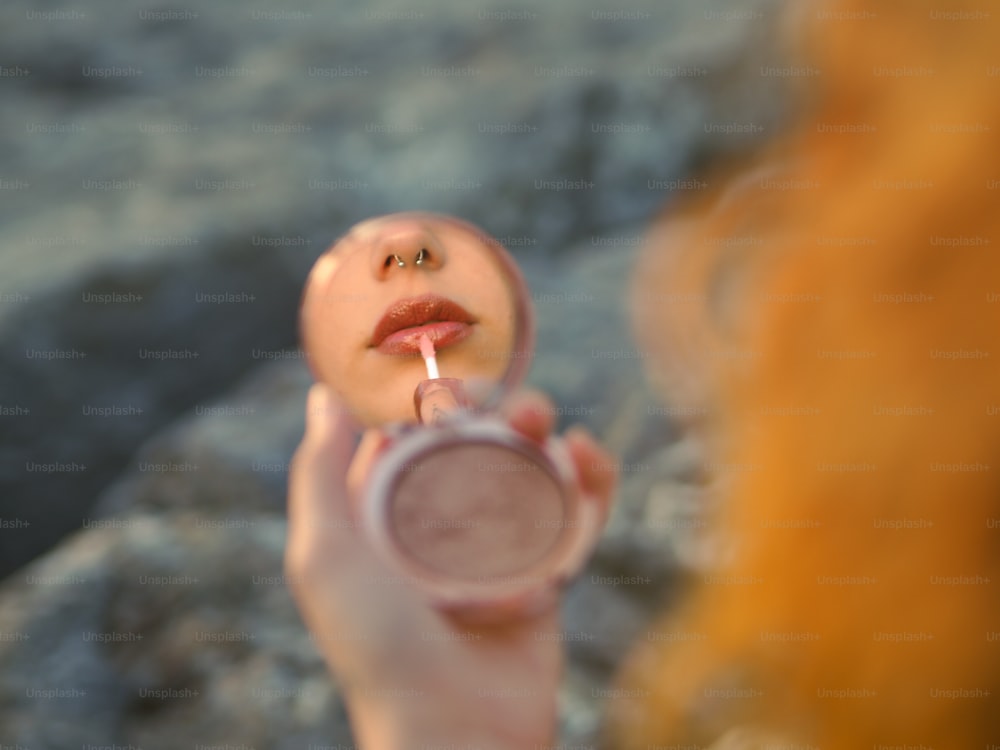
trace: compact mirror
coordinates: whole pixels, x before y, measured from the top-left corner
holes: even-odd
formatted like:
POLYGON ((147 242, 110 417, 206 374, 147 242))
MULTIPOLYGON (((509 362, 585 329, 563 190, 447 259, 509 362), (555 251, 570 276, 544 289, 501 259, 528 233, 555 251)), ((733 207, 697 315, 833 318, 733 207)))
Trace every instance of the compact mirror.
POLYGON ((415 421, 414 388, 429 376, 420 349, 420 337, 425 334, 434 346, 440 377, 494 386, 487 404, 495 403, 523 380, 534 347, 534 321, 528 289, 516 263, 499 242, 475 226, 454 217, 412 211, 373 218, 355 225, 317 261, 306 282, 301 312, 302 341, 315 377, 333 388, 362 425, 369 427, 415 421))
POLYGON ((471 224, 452 217, 425 213, 402 213, 370 219, 355 226, 318 260, 307 281, 302 306, 302 340, 315 376, 333 389, 364 426, 382 428, 381 446, 359 493, 352 500, 362 528, 385 561, 417 583, 438 607, 478 619, 497 620, 520 617, 549 602, 559 585, 580 568, 603 523, 592 498, 581 496, 574 467, 562 442, 553 437, 541 444, 526 438, 490 411, 503 396, 521 383, 533 353, 534 321, 527 287, 517 266, 501 244, 471 224), (470 409, 466 385, 486 383, 493 396, 470 409))

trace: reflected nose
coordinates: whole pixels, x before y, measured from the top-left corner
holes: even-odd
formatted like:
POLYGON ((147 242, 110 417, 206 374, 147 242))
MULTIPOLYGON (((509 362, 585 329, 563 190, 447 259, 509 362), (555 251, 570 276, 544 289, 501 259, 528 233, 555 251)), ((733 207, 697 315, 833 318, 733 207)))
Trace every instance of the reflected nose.
POLYGON ((445 248, 438 239, 422 223, 411 221, 395 221, 377 229, 371 241, 370 259, 372 270, 378 280, 387 280, 397 274, 420 272, 440 269, 447 260, 445 248))

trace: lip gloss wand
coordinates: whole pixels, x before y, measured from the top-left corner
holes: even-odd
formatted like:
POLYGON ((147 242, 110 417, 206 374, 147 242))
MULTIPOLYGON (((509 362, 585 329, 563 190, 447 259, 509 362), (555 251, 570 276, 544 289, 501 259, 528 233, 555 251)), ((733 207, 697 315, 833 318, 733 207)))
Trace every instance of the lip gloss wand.
POLYGON ((418 419, 425 424, 434 424, 465 411, 472 406, 465 391, 463 383, 459 378, 440 378, 433 342, 426 334, 421 334, 419 341, 421 355, 424 359, 427 371, 427 379, 419 383, 414 394, 415 409, 418 419))
POLYGON ((436 361, 435 351, 433 343, 426 333, 422 333, 419 340, 419 345, 421 354, 424 359, 427 368, 428 378, 434 380, 440 377, 436 361))

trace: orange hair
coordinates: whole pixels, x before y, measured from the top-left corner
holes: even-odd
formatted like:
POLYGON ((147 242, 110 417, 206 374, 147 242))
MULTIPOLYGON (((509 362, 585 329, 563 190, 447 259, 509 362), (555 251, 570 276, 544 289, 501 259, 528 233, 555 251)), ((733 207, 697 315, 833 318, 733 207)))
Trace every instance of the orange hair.
POLYGON ((822 90, 799 128, 763 162, 780 173, 756 172, 687 218, 666 217, 653 228, 654 248, 643 261, 637 315, 648 344, 665 358, 664 388, 677 399, 709 404, 725 490, 718 524, 727 552, 717 568, 694 583, 685 609, 662 620, 625 663, 619 682, 640 698, 618 704, 608 728, 616 747, 706 746, 734 727, 750 725, 766 732, 762 747, 869 748, 889 747, 968 748, 1000 743, 1000 262, 1000 9, 989 3, 950 0, 867 3, 849 0, 809 5, 803 44, 822 90), (676 645, 664 648, 654 633, 673 633, 676 645), (760 240, 743 244, 718 240, 744 236, 760 240))

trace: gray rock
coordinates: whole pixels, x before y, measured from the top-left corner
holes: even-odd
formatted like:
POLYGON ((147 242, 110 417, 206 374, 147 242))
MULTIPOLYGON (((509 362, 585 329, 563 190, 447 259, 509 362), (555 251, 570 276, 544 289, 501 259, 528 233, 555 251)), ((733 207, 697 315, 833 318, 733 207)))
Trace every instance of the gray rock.
POLYGON ((107 576, 107 552, 114 543, 115 532, 92 529, 63 544, 59 551, 41 560, 0 584, 0 664, 4 665, 0 673, 0 724, 5 745, 19 743, 27 747, 71 747, 79 737, 100 738, 114 725, 126 697, 113 668, 104 656, 102 643, 86 639, 87 634, 102 631, 110 597, 110 582, 107 576))
POLYGON ((636 347, 629 327, 629 292, 635 257, 641 246, 642 227, 634 225, 621 230, 593 236, 569 247, 565 256, 539 264, 524 264, 532 292, 537 322, 537 347, 527 383, 557 399, 561 428, 578 421, 602 436, 609 449, 629 464, 677 435, 673 423, 653 407, 658 401, 647 384, 644 370, 647 355, 636 347))
POLYGON ((57 748, 115 744, 151 748, 225 744, 278 748, 352 741, 341 701, 290 600, 281 567, 286 525, 282 520, 256 514, 237 519, 183 512, 155 516, 139 515, 93 522, 99 527, 77 533, 39 563, 8 579, 0 588, 4 605, 0 619, 0 722, 4 744, 57 748))
POLYGON ((622 474, 621 491, 596 554, 596 559, 611 570, 625 571, 660 582, 661 588, 672 584, 679 569, 701 569, 714 542, 710 534, 710 519, 715 493, 700 483, 690 481, 692 472, 703 471, 702 448, 689 436, 648 455, 638 462, 622 465, 630 471, 622 474))
POLYGON ((178 252, 165 267, 100 268, 64 281, 62 289, 0 315, 0 335, 6 344, 0 357, 0 385, 5 407, 17 409, 17 415, 4 417, 4 449, 0 472, 5 514, 29 524, 0 547, 0 572, 6 572, 73 528, 80 527, 99 491, 120 471, 139 442, 210 395, 217 393, 264 358, 294 345, 296 298, 301 288, 302 272, 294 273, 274 250, 260 251, 249 247, 205 254, 178 252), (90 295, 131 295, 136 301, 103 304, 90 295), (233 293, 237 302, 199 302, 199 295, 233 293))
POLYGON ((127 472, 106 491, 94 512, 95 517, 112 517, 141 511, 145 513, 166 512, 182 509, 236 518, 255 513, 283 515, 290 457, 303 434, 305 394, 312 379, 298 350, 288 350, 281 359, 259 366, 224 399, 196 406, 189 414, 146 442, 129 462, 127 472))

